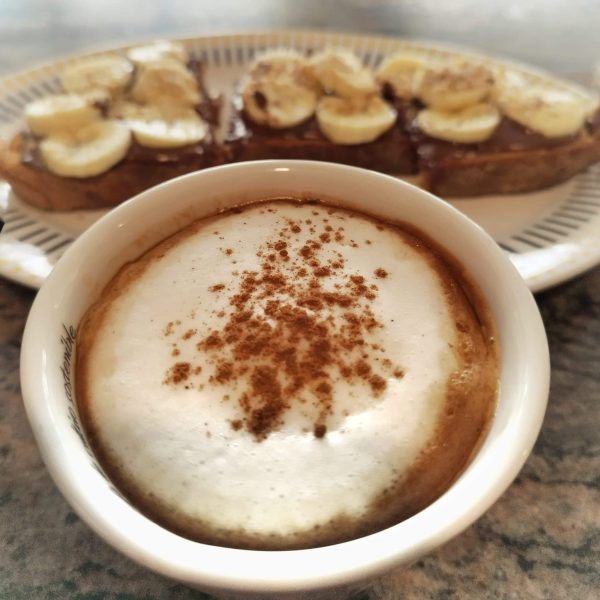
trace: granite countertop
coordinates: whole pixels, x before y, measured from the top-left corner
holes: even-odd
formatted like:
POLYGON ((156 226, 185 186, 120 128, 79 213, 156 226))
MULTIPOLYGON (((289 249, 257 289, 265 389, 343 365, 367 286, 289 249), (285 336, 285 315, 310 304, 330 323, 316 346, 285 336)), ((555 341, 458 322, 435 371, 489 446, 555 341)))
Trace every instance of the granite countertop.
MULTIPOLYGON (((600 268, 536 296, 549 337, 552 366, 550 399, 542 430, 533 452, 516 481, 479 521, 446 545, 407 568, 398 569, 383 577, 372 589, 349 595, 346 600, 554 599, 589 600, 600 598, 600 268)), ((589 79, 598 53, 596 40, 600 8, 590 0, 521 3, 515 1, 480 3, 473 0, 398 2, 391 0, 309 0, 304 3, 267 0, 245 3, 235 0, 190 3, 162 0, 155 3, 59 0, 52 3, 24 0, 0 5, 0 71, 7 72, 53 56, 118 39, 206 33, 226 30, 313 27, 410 35, 458 42, 535 63, 583 82, 589 79), (570 43, 556 48, 570 31, 570 43)), ((0 278, 0 600, 41 599, 88 600, 202 599, 210 597, 147 571, 110 548, 82 522, 60 495, 43 465, 24 412, 19 385, 19 349, 24 325, 35 292, 0 278)))

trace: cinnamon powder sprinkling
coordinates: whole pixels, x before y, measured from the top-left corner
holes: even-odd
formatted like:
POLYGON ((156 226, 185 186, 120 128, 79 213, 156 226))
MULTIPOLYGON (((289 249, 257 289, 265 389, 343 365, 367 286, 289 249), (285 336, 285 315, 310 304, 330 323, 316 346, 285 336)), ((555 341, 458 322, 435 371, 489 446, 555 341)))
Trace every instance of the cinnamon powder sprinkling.
POLYGON ((191 371, 191 367, 190 363, 186 362, 177 362, 168 370, 165 378, 164 383, 168 383, 175 384, 180 383, 186 381, 189 377, 191 371))
MULTIPOLYGON (((203 334, 191 328, 182 337, 186 340, 194 337, 196 350, 202 354, 200 361, 212 368, 207 380, 214 386, 231 386, 234 381, 239 392, 229 400, 237 403, 240 414, 229 423, 233 430, 245 430, 260 442, 282 425, 286 411, 293 406, 303 405, 312 422, 312 432, 317 439, 326 436, 328 418, 335 413, 334 391, 336 382, 341 380, 367 386, 376 398, 387 388, 387 378, 401 374, 401 369, 384 356, 384 349, 373 343, 372 335, 383 326, 372 311, 371 304, 377 296, 376 289, 366 277, 353 271, 342 254, 335 251, 336 243, 343 241, 342 229, 331 235, 332 227, 316 219, 303 221, 315 229, 314 238, 300 242, 295 235, 301 231, 302 220, 287 219, 258 249, 259 269, 236 273, 237 282, 228 287, 230 311, 217 313, 222 319, 220 326, 203 334)), ((191 364, 178 362, 171 367, 165 377, 165 382, 174 385, 187 381, 192 374, 191 364)), ((223 283, 208 288, 212 293, 226 288, 223 283)), ((165 336, 173 334, 173 321, 164 330, 165 336)), ((375 271, 377 277, 388 276, 382 268, 375 271)), ((315 218, 321 213, 313 211, 315 218)))

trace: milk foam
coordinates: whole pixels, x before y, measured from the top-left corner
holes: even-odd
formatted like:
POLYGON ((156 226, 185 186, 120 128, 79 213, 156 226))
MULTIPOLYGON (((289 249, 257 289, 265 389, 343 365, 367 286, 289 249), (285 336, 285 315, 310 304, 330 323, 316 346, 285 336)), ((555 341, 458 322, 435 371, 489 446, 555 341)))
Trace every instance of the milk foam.
MULTIPOLYGON (((195 225, 159 258, 151 254, 144 271, 107 303, 102 327, 96 333, 86 355, 89 421, 97 443, 123 478, 167 510, 210 527, 259 537, 301 534, 341 516, 359 520, 383 491, 403 478, 431 440, 444 403, 448 378, 457 369, 455 324, 441 281, 425 254, 392 228, 378 229, 373 220, 339 211, 332 214, 323 206, 271 203, 274 213, 259 205, 195 225), (234 430, 230 424, 240 416, 236 398, 244 384, 238 381, 224 387, 209 384, 213 371, 193 342, 222 326, 224 316, 232 313, 231 299, 242 271, 259 271, 261 259, 256 253, 273 232, 286 226, 286 219, 309 221, 320 228, 324 221, 344 227, 344 241, 323 247, 323 255, 341 253, 346 261, 343 273, 335 272, 324 284, 333 290, 349 272, 363 275, 367 283, 378 287, 371 309, 383 326, 372 331, 368 341, 383 347, 386 357, 403 370, 403 378, 386 375, 386 389, 378 396, 367 385, 337 377, 334 382, 334 410, 327 420, 327 435, 317 440, 311 426, 311 403, 293 405, 283 416, 283 424, 260 441, 245 430, 234 430), (202 365, 202 371, 185 385, 166 385, 165 374, 176 360, 202 365), (228 288, 219 294, 209 288, 223 284, 228 288), (388 277, 378 279, 373 273, 384 268, 388 277), (182 339, 187 331, 196 331, 189 343, 182 339), (172 323, 173 332, 165 336, 165 324, 172 323)), ((312 235, 306 227, 294 237, 293 249, 299 249, 312 235)), ((329 309, 335 315, 343 310, 335 305, 329 309)))

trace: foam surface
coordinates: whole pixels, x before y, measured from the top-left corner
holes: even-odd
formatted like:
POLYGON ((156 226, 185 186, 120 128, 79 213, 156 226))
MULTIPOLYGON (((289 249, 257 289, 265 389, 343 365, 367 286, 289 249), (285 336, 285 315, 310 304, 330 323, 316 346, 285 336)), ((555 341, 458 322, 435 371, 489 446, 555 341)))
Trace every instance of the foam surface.
MULTIPOLYGON (((324 207, 281 202, 257 206, 201 222, 149 254, 111 288, 87 325, 95 329, 81 359, 85 374, 85 418, 95 443, 113 470, 158 511, 171 512, 183 525, 192 520, 214 530, 240 532, 251 537, 296 536, 339 518, 364 519, 379 496, 403 479, 432 439, 446 399, 448 379, 457 368, 455 319, 439 275, 425 252, 393 227, 382 228, 368 218, 324 207), (249 386, 243 375, 225 384, 215 384, 216 356, 198 349, 198 341, 221 328, 234 309, 231 303, 244 272, 259 272, 265 259, 265 241, 272 240, 275 232, 286 230, 290 262, 277 264, 291 279, 302 261, 299 252, 309 239, 315 239, 327 224, 343 228, 343 240, 323 245, 318 254, 321 262, 344 259, 344 267, 319 280, 324 289, 333 292, 342 288, 349 274, 364 276, 366 286, 377 286, 368 306, 380 325, 364 333, 367 346, 377 348, 367 359, 383 375, 386 387, 375 394, 368 382, 343 377, 336 366, 327 367, 333 388, 331 409, 323 420, 327 432, 319 439, 313 431, 319 405, 311 400, 310 389, 299 394, 305 401, 292 402, 281 416, 279 424, 260 439, 248 429, 231 425, 245 418, 237 399, 249 386), (192 371, 181 382, 166 381, 175 363, 190 363, 192 371), (291 222, 307 222, 299 233, 289 233, 291 222), (386 277, 374 275, 383 268, 386 277)), ((348 309, 334 304, 326 310, 332 324, 338 323, 348 309)), ((284 290, 252 305, 260 313, 269 299, 289 301, 284 290)), ((359 359, 363 350, 349 349, 359 359)))

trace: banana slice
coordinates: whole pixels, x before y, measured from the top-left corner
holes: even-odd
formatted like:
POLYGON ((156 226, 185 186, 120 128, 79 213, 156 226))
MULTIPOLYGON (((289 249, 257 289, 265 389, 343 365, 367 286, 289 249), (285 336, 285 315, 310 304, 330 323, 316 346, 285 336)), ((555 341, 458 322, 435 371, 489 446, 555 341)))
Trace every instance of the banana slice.
POLYGON ((422 131, 431 137, 452 142, 463 143, 475 143, 484 141, 490 137, 500 122, 501 116, 497 108, 491 104, 479 103, 454 112, 444 111, 432 108, 420 111, 417 116, 417 124, 422 131))
POLYGON ((377 95, 373 95, 355 100, 330 96, 322 98, 317 106, 316 115, 320 129, 327 138, 336 144, 351 145, 372 142, 395 124, 397 115, 396 110, 377 95))
POLYGON ((142 104, 156 104, 161 103, 192 107, 200 102, 201 97, 196 80, 190 71, 180 62, 171 58, 163 58, 140 67, 133 87, 131 96, 136 101, 142 104))
POLYGON ((484 101, 492 94, 494 87, 494 77, 492 71, 484 65, 466 62, 460 62, 432 67, 426 70, 421 79, 419 86, 419 96, 424 103, 431 108, 450 111, 460 109, 484 101))
POLYGON ((167 58, 175 60, 183 64, 187 63, 189 57, 185 48, 181 43, 164 40, 159 40, 151 44, 134 47, 128 50, 127 55, 128 59, 136 66, 142 66, 167 58))
POLYGON ((410 99, 416 96, 424 72, 427 65, 426 58, 416 52, 406 51, 393 53, 384 60, 376 73, 377 80, 382 84, 386 83, 390 85, 395 95, 400 98, 410 99))
POLYGON ((101 174, 109 169, 123 159, 127 152, 131 141, 131 133, 125 124, 112 120, 101 120, 86 126, 73 133, 55 134, 41 141, 39 147, 42 157, 50 171, 58 175, 66 177, 85 178, 101 174))
POLYGON ((509 66, 500 64, 494 66, 494 74, 497 90, 502 90, 507 88, 522 87, 529 86, 534 84, 530 76, 529 79, 524 73, 509 66))
POLYGON ((24 111, 26 120, 32 132, 39 136, 46 136, 54 133, 74 131, 101 118, 100 111, 92 105, 88 100, 81 96, 73 94, 61 94, 45 97, 27 104, 24 111))
POLYGON ((378 89, 374 74, 362 64, 360 60, 351 52, 339 49, 325 49, 309 58, 307 65, 308 72, 313 75, 327 92, 346 98, 365 96, 376 93, 378 89))
POLYGON ((293 127, 306 121, 314 114, 318 99, 318 94, 314 89, 298 84, 290 77, 280 77, 276 79, 266 79, 262 81, 247 79, 242 90, 242 98, 245 112, 250 119, 256 123, 278 129, 293 127))
POLYGON ((87 102, 98 109, 103 111, 109 108, 113 101, 113 97, 111 95, 108 91, 99 89, 98 88, 89 91, 80 93, 79 95, 84 98, 87 102))
POLYGON ((207 123, 200 118, 194 109, 185 107, 161 105, 139 105, 132 103, 124 103, 119 110, 120 115, 131 129, 135 139, 140 145, 151 148, 176 148, 201 142, 207 136, 209 129, 207 123))
POLYGON ((530 84, 526 87, 517 85, 505 87, 498 92, 496 101, 501 110, 505 115, 529 129, 550 138, 563 137, 575 134, 582 128, 591 108, 590 102, 566 90, 555 88, 547 88, 530 84))
POLYGON ((76 93, 85 93, 94 90, 103 90, 108 92, 113 96, 117 95, 127 87, 131 80, 133 72, 133 65, 125 58, 115 55, 107 55, 88 58, 66 67, 63 71, 61 77, 62 86, 67 92, 76 93))
POLYGON ((305 71, 305 58, 299 53, 290 49, 279 49, 266 52, 257 57, 242 85, 241 94, 246 115, 257 124, 264 125, 277 129, 281 129, 295 126, 309 119, 314 113, 319 95, 318 83, 305 71))
POLYGON ((302 74, 305 63, 305 57, 299 52, 290 48, 277 48, 275 49, 267 50, 257 55, 248 72, 250 78, 259 80, 276 78, 282 74, 291 75, 298 75, 302 74))

